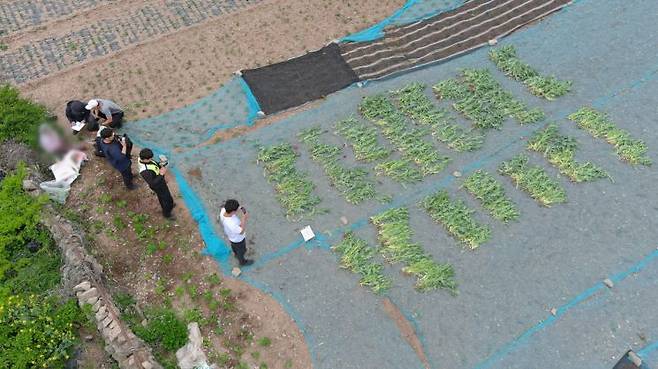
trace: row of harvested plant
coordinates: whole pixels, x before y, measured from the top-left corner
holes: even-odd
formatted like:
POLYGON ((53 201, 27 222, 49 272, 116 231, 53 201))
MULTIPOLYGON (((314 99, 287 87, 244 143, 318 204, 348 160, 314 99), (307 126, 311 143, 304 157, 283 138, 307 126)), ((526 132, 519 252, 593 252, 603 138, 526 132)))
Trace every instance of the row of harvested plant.
POLYGON ((386 292, 391 286, 392 280, 383 273, 383 265, 373 260, 376 250, 368 245, 366 241, 355 236, 353 232, 347 232, 339 243, 331 248, 340 255, 340 266, 360 275, 360 284, 370 288, 374 292, 378 294, 386 292))

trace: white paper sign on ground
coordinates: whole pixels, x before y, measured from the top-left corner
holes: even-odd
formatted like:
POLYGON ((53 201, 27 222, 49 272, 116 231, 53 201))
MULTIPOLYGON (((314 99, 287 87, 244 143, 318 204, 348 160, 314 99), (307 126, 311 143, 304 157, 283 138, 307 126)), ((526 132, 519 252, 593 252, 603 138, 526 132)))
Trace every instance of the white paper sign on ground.
POLYGON ((306 242, 314 238, 315 236, 314 232, 313 231, 310 226, 307 226, 300 231, 303 237, 305 242, 306 242))

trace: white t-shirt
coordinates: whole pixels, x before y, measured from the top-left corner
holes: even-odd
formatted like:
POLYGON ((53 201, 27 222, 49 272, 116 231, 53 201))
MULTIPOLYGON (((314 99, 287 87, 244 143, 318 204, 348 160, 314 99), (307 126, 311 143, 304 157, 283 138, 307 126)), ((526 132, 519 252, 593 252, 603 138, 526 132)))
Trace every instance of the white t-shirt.
POLYGON ((245 235, 240 233, 242 232, 241 222, 238 216, 234 214, 233 216, 229 217, 223 216, 226 214, 226 210, 223 207, 220 212, 220 220, 223 226, 225 234, 230 241, 234 243, 239 243, 245 239, 245 235))

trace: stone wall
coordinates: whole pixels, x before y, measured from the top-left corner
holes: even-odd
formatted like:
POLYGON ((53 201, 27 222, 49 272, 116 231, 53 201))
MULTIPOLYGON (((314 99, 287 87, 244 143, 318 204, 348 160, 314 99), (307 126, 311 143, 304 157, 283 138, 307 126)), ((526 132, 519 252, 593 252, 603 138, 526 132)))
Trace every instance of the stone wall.
POLYGON ((129 327, 120 319, 120 313, 104 283, 102 266, 84 249, 83 238, 81 232, 75 229, 72 223, 59 215, 55 214, 51 207, 47 206, 44 210, 42 216, 42 222, 50 231, 61 251, 64 261, 64 265, 62 269, 62 278, 65 289, 76 296, 80 305, 90 304, 94 313, 94 318, 98 329, 106 344, 105 349, 118 363, 121 369, 161 369, 162 367, 154 358, 149 347, 131 331, 129 327))

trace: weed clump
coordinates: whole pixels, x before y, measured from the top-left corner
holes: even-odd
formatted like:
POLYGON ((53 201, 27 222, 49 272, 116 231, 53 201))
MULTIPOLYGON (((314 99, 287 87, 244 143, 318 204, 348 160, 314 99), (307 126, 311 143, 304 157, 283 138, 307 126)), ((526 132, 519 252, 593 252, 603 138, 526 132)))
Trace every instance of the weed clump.
POLYGON ((348 118, 337 123, 336 128, 336 132, 345 138, 351 145, 355 155, 356 160, 367 162, 372 162, 381 159, 387 158, 392 151, 380 145, 377 139, 376 129, 365 125, 353 118, 348 118))
POLYGON ((392 283, 391 279, 383 274, 383 265, 372 260, 375 253, 375 249, 368 246, 367 242, 355 236, 352 232, 348 232, 344 236, 341 242, 331 247, 334 251, 341 255, 340 263, 341 267, 361 275, 360 285, 370 287, 372 291, 378 294, 386 292, 391 287, 392 283))
POLYGON ((464 181, 464 188, 481 202, 483 207, 488 210, 492 217, 506 223, 510 221, 515 220, 519 217, 519 212, 513 201, 506 196, 503 186, 490 174, 481 170, 475 172, 464 181))
POLYGON ((499 167, 499 171, 502 175, 509 176, 517 186, 527 193, 542 205, 549 207, 553 204, 566 202, 566 193, 563 187, 546 173, 544 169, 538 166, 529 166, 527 157, 522 154, 510 160, 503 162, 499 167))

